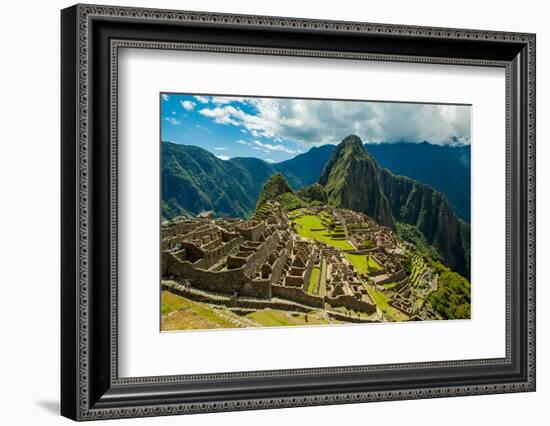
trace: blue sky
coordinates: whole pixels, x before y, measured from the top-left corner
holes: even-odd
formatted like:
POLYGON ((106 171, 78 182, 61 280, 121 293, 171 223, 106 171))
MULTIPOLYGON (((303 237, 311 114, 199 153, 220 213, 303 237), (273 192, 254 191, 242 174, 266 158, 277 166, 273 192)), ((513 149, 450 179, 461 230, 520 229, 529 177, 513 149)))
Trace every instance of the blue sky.
POLYGON ((421 142, 425 140, 437 144, 455 143, 470 144, 470 106, 398 103, 363 101, 350 101, 196 95, 165 93, 161 95, 161 140, 205 148, 223 160, 236 157, 256 157, 272 163, 286 160, 319 145, 336 144, 351 133, 357 134, 366 143, 421 142))

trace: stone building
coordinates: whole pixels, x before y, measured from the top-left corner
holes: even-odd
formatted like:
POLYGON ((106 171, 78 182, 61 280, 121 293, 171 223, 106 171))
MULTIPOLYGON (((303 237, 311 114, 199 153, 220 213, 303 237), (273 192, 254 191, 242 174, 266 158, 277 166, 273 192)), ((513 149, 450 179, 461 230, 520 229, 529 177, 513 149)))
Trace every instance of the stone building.
POLYGON ((390 305, 412 317, 425 318, 430 316, 428 309, 413 303, 416 295, 424 296, 435 289, 431 272, 422 272, 419 279, 412 283, 402 265, 407 248, 389 228, 379 225, 365 214, 327 206, 312 212, 321 215, 324 224, 331 233, 349 241, 355 250, 343 250, 329 246, 322 242, 303 239, 291 229, 287 214, 278 202, 270 201, 261 206, 250 220, 235 218, 215 218, 209 211, 192 218, 181 217, 163 224, 161 245, 162 253, 162 278, 184 284, 189 292, 200 291, 200 301, 211 300, 214 304, 219 295, 259 306, 280 306, 306 312, 310 309, 327 310, 341 314, 343 308, 347 312, 374 314, 377 308, 363 281, 391 295, 390 305), (366 255, 378 267, 360 276, 345 256, 346 252, 366 255))

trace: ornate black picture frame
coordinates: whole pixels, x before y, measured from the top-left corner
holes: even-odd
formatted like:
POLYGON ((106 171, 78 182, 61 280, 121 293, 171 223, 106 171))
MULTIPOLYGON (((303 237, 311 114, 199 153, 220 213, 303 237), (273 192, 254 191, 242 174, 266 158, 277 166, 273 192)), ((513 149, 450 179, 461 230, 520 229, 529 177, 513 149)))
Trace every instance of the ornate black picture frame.
POLYGON ((62 84, 62 185, 62 268, 61 301, 62 339, 61 414, 75 420, 85 420, 255 409, 529 391, 535 391, 535 35, 517 33, 314 20, 85 5, 76 5, 61 12, 62 84), (119 378, 117 362, 117 98, 117 52, 120 47, 191 50, 369 60, 502 67, 506 72, 506 128, 507 141, 506 188, 506 354, 505 358, 370 366, 329 366, 325 368, 177 376, 119 378))

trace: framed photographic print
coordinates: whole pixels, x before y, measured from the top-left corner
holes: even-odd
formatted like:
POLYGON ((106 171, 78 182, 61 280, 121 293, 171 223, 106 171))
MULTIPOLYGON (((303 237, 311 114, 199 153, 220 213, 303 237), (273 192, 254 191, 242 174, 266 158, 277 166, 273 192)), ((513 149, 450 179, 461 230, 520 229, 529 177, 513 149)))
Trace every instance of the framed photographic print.
POLYGON ((535 391, 535 36, 531 34, 84 5, 76 5, 61 12, 62 36, 62 414, 76 420, 148 416, 527 391, 535 391))

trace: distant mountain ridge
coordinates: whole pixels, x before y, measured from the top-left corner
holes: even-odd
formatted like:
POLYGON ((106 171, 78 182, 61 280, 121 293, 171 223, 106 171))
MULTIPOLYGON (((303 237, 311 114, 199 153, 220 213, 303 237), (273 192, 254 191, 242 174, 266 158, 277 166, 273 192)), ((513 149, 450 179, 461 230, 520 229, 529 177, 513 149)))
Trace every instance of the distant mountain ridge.
POLYGON ((410 143, 376 144, 367 144, 366 148, 376 160, 381 167, 389 170, 394 174, 404 176, 429 185, 438 191, 444 194, 457 216, 469 223, 471 216, 471 145, 452 146, 448 145, 435 145, 423 142, 418 144, 410 143))
MULTIPOLYGON (((191 152, 195 154, 199 152, 195 166, 205 165, 213 161, 216 165, 215 169, 225 169, 231 182, 234 169, 230 166, 237 166, 237 175, 244 177, 243 185, 250 196, 238 196, 236 201, 240 206, 227 201, 221 194, 211 197, 208 190, 204 191, 193 209, 191 200, 182 200, 168 188, 163 188, 163 195, 167 195, 172 200, 163 204, 163 216, 170 217, 183 213, 195 214, 198 208, 205 210, 213 210, 224 214, 244 216, 252 214, 256 202, 247 198, 257 198, 263 185, 272 174, 278 172, 282 173, 294 190, 309 186, 317 181, 324 167, 336 146, 330 144, 312 148, 307 152, 280 163, 271 164, 255 157, 238 157, 223 161, 207 151, 195 146, 175 144, 170 142, 163 142, 163 166, 167 165, 165 156, 173 156, 180 150, 191 152)), ((424 142, 419 144, 402 142, 390 144, 367 144, 366 149, 379 165, 395 174, 407 177, 429 185, 443 193, 457 216, 466 221, 470 222, 470 171, 471 151, 470 146, 435 145, 424 142)), ((195 185, 188 181, 187 185, 194 189, 195 185)))
MULTIPOLYGON (((385 168, 397 175, 405 176, 431 186, 438 191, 443 193, 456 214, 462 219, 469 223, 471 219, 471 145, 438 145, 425 142, 419 143, 399 142, 395 143, 367 144, 365 146, 368 152, 376 161, 381 168, 385 168)), ((278 171, 282 172, 296 190, 302 185, 306 186, 310 185, 317 180, 324 166, 330 157, 336 146, 331 144, 313 148, 309 151, 284 162, 275 165, 278 171)))
POLYGON ((221 160, 206 150, 196 146, 176 144, 171 142, 162 142, 162 217, 169 218, 183 214, 194 215, 202 211, 213 210, 217 215, 247 217, 254 212, 257 200, 264 184, 274 173, 282 173, 294 190, 311 185, 316 182, 328 158, 334 149, 334 145, 315 147, 305 153, 280 163, 271 164, 255 157, 238 157, 227 160, 221 160))

